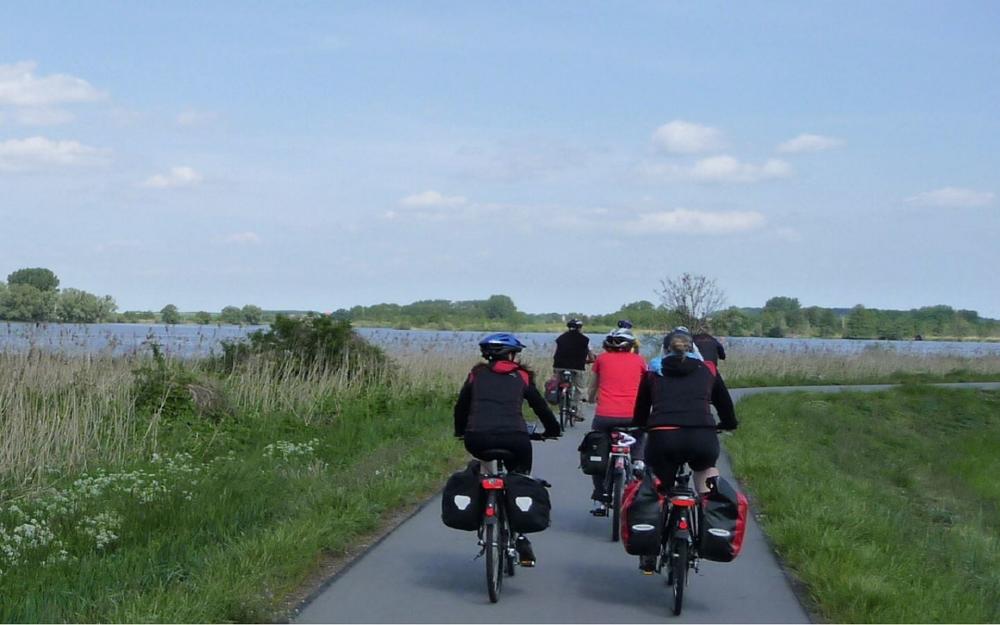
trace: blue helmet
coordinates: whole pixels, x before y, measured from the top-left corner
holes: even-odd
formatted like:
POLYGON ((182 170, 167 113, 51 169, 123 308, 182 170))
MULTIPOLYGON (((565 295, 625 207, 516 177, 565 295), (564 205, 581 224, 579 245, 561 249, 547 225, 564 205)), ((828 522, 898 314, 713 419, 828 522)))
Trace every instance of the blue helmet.
POLYGON ((634 326, 631 321, 627 319, 621 319, 617 321, 617 327, 621 329, 630 329, 634 326))
POLYGON ((513 353, 517 353, 524 349, 525 345, 520 342, 514 335, 507 333, 494 333, 485 337, 478 343, 483 357, 490 359, 496 359, 505 357, 509 354, 513 353))

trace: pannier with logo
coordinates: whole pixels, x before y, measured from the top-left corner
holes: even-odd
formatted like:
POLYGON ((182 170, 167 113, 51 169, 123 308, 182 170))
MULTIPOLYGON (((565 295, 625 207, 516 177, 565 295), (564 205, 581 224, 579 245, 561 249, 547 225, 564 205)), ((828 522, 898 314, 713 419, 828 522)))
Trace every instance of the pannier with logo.
POLYGON ((549 527, 551 506, 549 495, 544 482, 527 475, 516 473, 509 473, 504 478, 505 484, 506 508, 511 529, 516 532, 523 533, 540 532, 549 527))
POLYGON ((455 473, 447 480, 442 497, 442 521, 446 526, 456 529, 469 531, 478 530, 482 518, 485 500, 480 485, 479 460, 472 460, 465 469, 455 473))
POLYGON ((606 432, 592 431, 586 434, 578 449, 580 453, 580 465, 583 472, 588 475, 602 475, 606 473, 610 455, 611 441, 609 436, 606 432))
POLYGON ((628 553, 634 555, 655 555, 659 553, 661 544, 664 498, 658 491, 659 481, 647 467, 641 479, 630 482, 626 487, 623 495, 620 533, 623 546, 628 553))
POLYGON ((741 550, 747 523, 748 503, 747 498, 722 477, 709 480, 709 493, 703 496, 703 519, 699 547, 700 556, 707 560, 722 562, 730 562, 738 556, 741 550))

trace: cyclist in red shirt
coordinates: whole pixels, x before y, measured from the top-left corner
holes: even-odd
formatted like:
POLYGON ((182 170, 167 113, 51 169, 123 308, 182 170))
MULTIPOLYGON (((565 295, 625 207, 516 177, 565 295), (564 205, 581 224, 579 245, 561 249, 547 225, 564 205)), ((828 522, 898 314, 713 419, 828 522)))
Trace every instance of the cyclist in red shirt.
MULTIPOLYGON (((615 427, 628 427, 632 420, 638 389, 646 371, 646 363, 640 355, 632 352, 636 339, 628 329, 620 328, 608 334, 603 343, 605 352, 598 356, 591 369, 592 379, 589 392, 589 402, 597 401, 592 430, 608 432, 615 427)), ((593 514, 603 514, 606 509, 603 476, 594 474, 592 498, 595 502, 593 514)), ((634 434, 637 439, 630 452, 635 460, 633 467, 640 471, 644 468, 643 459, 644 433, 638 432, 634 434)))

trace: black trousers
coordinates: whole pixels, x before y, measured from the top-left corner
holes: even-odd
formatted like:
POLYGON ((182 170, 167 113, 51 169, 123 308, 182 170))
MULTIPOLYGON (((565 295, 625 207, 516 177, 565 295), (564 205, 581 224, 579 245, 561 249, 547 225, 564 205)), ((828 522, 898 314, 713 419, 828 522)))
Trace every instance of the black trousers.
POLYGON ((648 432, 645 453, 645 462, 667 488, 672 487, 677 469, 682 463, 687 463, 693 471, 703 471, 715 466, 720 452, 718 436, 713 428, 681 428, 674 430, 657 430, 648 432))
POLYGON ((497 458, 491 457, 483 457, 482 452, 492 449, 504 449, 513 455, 513 459, 506 463, 508 471, 529 474, 532 466, 532 449, 530 439, 526 432, 491 433, 487 432, 466 432, 464 436, 465 448, 474 456, 482 460, 492 460, 497 458))

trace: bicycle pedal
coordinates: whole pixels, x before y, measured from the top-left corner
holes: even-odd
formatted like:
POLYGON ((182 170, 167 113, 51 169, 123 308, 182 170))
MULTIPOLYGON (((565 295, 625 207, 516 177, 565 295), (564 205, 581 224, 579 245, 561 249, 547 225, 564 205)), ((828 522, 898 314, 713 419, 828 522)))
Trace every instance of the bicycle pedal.
POLYGON ((533 560, 520 560, 519 563, 522 567, 531 568, 535 567, 537 561, 533 560))
POLYGON ((655 570, 647 570, 641 569, 641 573, 645 576, 651 576, 655 574, 655 570))
POLYGON ((607 517, 608 513, 607 509, 593 509, 589 511, 593 516, 598 517, 607 517))

